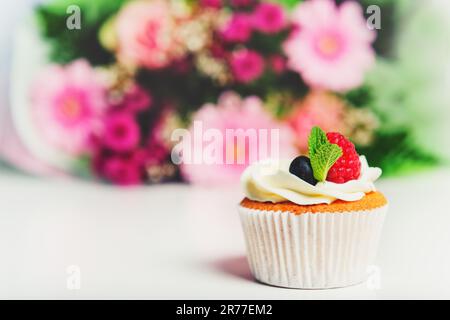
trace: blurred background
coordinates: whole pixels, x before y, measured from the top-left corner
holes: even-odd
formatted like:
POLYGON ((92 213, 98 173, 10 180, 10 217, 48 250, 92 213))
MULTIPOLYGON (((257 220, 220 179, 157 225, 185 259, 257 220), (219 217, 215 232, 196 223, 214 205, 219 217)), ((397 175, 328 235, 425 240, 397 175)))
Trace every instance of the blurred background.
MULTIPOLYGON (((307 152, 307 135, 316 124, 326 131, 338 131, 347 135, 372 166, 382 167, 384 173, 379 187, 389 195, 395 215, 388 223, 380 265, 386 272, 386 288, 378 293, 356 288, 345 296, 400 297, 412 277, 421 288, 427 285, 423 272, 437 277, 429 289, 418 294, 440 297, 447 293, 449 258, 434 243, 449 243, 444 197, 448 194, 450 144, 450 4, 444 0, 363 0, 350 2, 327 0, 114 0, 21 0, 5 4, 0 16, 0 192, 1 250, 8 261, 0 267, 0 294, 5 297, 170 297, 182 297, 231 296, 249 280, 235 207, 240 198, 239 176, 251 160, 246 156, 244 164, 175 164, 172 155, 177 142, 170 138, 176 129, 184 129, 194 137, 194 121, 200 121, 205 129, 280 129, 279 152, 286 158, 307 152), (89 283, 80 294, 66 289, 67 266, 79 266, 89 283), (423 219, 430 202, 434 204, 434 219, 423 219), (397 238, 399 228, 412 237, 397 238), (107 284, 110 277, 117 279, 117 286, 107 284), (199 285, 195 294, 188 288, 199 285)), ((264 297, 271 290, 261 291, 253 284, 241 292, 242 297, 264 297)), ((232 149, 235 158, 264 142, 232 149)), ((193 138, 192 153, 207 143, 193 138)), ((299 298, 294 293, 280 292, 282 297, 299 298)), ((333 297, 329 294, 309 293, 318 297, 333 297)))
POLYGON ((170 139, 172 131, 178 128, 192 129, 192 122, 201 120, 206 128, 279 128, 285 131, 281 151, 290 156, 306 152, 306 138, 312 126, 318 125, 327 131, 340 131, 350 137, 361 154, 365 154, 372 165, 382 167, 386 176, 408 174, 448 163, 448 104, 449 62, 447 5, 442 0, 425 4, 421 1, 361 1, 356 5, 331 8, 322 25, 315 25, 301 18, 301 13, 313 16, 334 2, 320 2, 316 8, 295 0, 271 1, 133 1, 81 1, 21 1, 20 7, 10 9, 3 20, 2 42, 4 47, 2 59, 1 154, 6 166, 42 176, 67 175, 119 185, 151 184, 172 181, 219 185, 235 183, 246 164, 241 166, 175 166, 170 157, 175 142, 170 139), (255 98, 253 115, 248 113, 246 98, 255 98), (155 11, 165 15, 162 22, 153 17, 155 11), (229 104, 235 104, 234 111, 226 110, 229 104), (340 10, 347 21, 340 22, 340 10))

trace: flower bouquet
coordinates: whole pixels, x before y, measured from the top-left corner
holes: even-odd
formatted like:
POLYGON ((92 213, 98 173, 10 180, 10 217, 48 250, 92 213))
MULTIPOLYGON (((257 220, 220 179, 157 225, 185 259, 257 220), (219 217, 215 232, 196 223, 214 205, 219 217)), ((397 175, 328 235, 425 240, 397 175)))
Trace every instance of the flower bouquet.
MULTIPOLYGON (((389 106, 403 103, 401 96, 406 90, 400 87, 385 89, 391 85, 382 81, 398 81, 394 38, 398 24, 391 18, 398 16, 405 5, 405 1, 379 1, 375 1, 289 0, 278 1, 254 0, 95 0, 60 0, 36 7, 36 16, 41 38, 47 46, 48 63, 37 72, 27 94, 30 123, 39 140, 64 155, 64 170, 120 185, 177 181, 215 185, 236 182, 249 160, 236 164, 185 163, 174 161, 179 140, 174 139, 174 132, 181 128, 194 137, 195 123, 224 133, 229 129, 279 129, 279 152, 287 157, 307 151, 307 136, 313 126, 319 126, 326 131, 338 131, 349 137, 373 165, 383 168, 388 175, 408 170, 432 166, 440 162, 440 156, 414 140, 414 129, 406 124, 415 113, 405 108, 399 122, 394 122, 389 106), (384 99, 386 89, 393 94, 384 99)), ((232 157, 249 150, 235 150, 232 157)), ((246 143, 243 149, 252 149, 254 145, 246 143)))

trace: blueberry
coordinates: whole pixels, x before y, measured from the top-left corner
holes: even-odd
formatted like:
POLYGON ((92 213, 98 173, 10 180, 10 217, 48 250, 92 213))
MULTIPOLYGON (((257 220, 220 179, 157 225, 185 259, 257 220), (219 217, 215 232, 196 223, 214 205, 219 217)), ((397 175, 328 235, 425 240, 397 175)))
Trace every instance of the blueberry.
POLYGON ((289 168, 289 172, 305 181, 310 184, 312 185, 316 185, 318 181, 314 178, 313 171, 309 158, 305 156, 299 156, 292 161, 289 168))

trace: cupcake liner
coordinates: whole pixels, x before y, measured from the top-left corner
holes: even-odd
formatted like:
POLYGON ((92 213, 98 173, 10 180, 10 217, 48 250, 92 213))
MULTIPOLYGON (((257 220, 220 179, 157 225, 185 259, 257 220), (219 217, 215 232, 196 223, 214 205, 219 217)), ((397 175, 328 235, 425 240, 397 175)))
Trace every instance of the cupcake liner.
POLYGON ((368 267, 373 264, 385 215, 387 211, 388 205, 379 208, 363 211, 332 213, 308 213, 297 215, 290 212, 280 212, 255 210, 239 206, 239 210, 242 226, 244 231, 250 268, 252 273, 257 280, 272 285, 283 287, 309 289, 320 289, 342 287, 360 283, 366 280, 368 267))

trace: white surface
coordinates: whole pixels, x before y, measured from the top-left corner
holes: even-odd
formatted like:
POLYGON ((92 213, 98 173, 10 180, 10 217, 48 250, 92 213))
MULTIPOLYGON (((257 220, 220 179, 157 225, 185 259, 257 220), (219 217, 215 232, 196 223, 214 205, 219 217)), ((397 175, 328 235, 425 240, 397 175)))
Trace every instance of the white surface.
POLYGON ((244 243, 236 207, 240 197, 238 190, 231 191, 194 189, 181 185, 171 185, 125 190, 72 181, 45 181, 0 172, 0 298, 212 298, 280 299, 411 298, 450 298, 450 213, 448 209, 450 170, 442 170, 403 179, 385 180, 378 184, 391 201, 381 241, 377 264, 381 273, 381 288, 373 290, 364 284, 348 288, 316 291, 275 288, 254 282, 251 278, 244 256, 244 243), (67 268, 71 265, 79 266, 81 273, 81 289, 67 290, 67 268))

